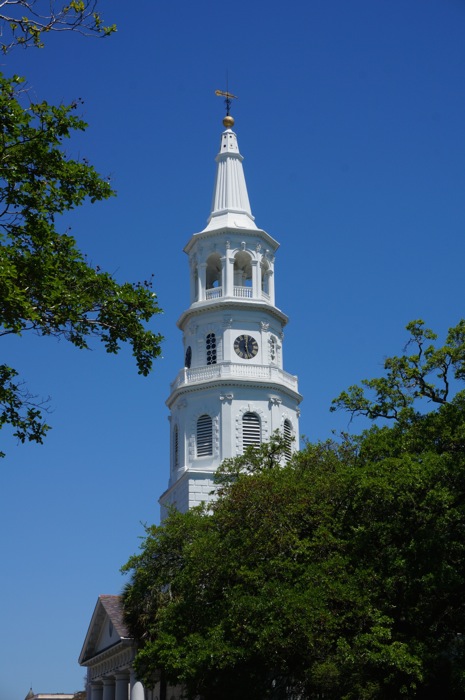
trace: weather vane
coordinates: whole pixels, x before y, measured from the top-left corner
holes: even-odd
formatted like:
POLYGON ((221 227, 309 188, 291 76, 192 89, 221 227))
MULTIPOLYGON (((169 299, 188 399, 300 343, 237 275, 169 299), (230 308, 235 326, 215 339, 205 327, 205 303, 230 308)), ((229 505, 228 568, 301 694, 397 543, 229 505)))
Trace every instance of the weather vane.
POLYGON ((232 94, 227 91, 216 90, 215 93, 218 97, 219 96, 225 97, 226 115, 228 117, 230 116, 231 100, 234 99, 238 99, 237 96, 236 96, 232 94))

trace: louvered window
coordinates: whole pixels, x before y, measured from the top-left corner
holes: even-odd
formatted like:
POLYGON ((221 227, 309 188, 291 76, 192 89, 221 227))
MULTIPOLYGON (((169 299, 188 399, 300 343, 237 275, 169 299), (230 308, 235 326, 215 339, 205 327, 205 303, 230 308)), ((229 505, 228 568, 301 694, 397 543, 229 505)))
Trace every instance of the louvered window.
POLYGON ((216 364, 217 360, 216 337, 214 333, 209 333, 206 337, 206 364, 209 365, 216 364))
POLYGON ((173 459, 174 467, 176 470, 179 466, 179 437, 178 426, 176 425, 174 426, 173 437, 173 459))
POLYGON ((261 429, 260 420, 257 414, 248 412, 243 415, 242 421, 243 443, 243 449, 244 449, 250 446, 260 446, 261 442, 261 429))
POLYGON ((205 414, 200 416, 197 422, 197 457, 207 456, 212 455, 212 419, 209 415, 205 414))
POLYGON ((293 437, 292 424, 287 418, 284 422, 283 431, 285 446, 284 455, 287 462, 290 459, 292 454, 292 443, 293 437))

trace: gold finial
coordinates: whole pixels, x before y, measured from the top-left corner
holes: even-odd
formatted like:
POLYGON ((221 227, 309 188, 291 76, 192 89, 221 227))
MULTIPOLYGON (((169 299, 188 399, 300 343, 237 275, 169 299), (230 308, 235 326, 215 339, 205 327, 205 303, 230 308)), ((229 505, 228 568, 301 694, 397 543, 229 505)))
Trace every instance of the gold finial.
POLYGON ((223 119, 223 124, 225 128, 232 128, 234 125, 234 118, 230 115, 226 115, 223 119))
POLYGON ((230 115, 231 99, 239 99, 234 95, 226 91, 216 90, 215 93, 217 96, 221 96, 225 97, 226 115, 223 121, 223 125, 227 128, 231 128, 234 124, 234 118, 230 115))

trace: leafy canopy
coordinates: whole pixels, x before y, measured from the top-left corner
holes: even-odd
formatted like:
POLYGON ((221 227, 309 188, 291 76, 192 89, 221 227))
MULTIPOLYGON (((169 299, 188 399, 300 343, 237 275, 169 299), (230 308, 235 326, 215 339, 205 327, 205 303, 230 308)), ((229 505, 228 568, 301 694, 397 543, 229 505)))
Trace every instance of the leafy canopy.
POLYGON ((438 348, 434 343, 438 337, 432 330, 425 328, 423 320, 414 320, 405 327, 410 333, 410 338, 403 351, 413 349, 412 354, 391 357, 386 359, 384 364, 385 376, 378 378, 362 381, 362 386, 352 386, 333 401, 332 411, 342 408, 350 412, 353 416, 363 415, 373 420, 379 418, 394 420, 411 418, 415 415, 417 399, 425 399, 436 404, 446 404, 451 394, 452 383, 465 380, 465 320, 461 320, 456 326, 449 329, 445 345, 438 348), (369 396, 365 394, 365 389, 369 389, 369 396))
POLYGON ((4 54, 16 46, 43 48, 45 35, 51 32, 64 32, 71 31, 80 33, 88 36, 106 37, 116 32, 116 25, 105 25, 101 13, 97 11, 98 0, 71 0, 66 3, 54 0, 0 0, 0 23, 2 27, 0 48, 4 54))
MULTIPOLYGON (((270 444, 228 462, 220 469, 218 499, 210 509, 198 508, 185 514, 172 511, 161 527, 148 527, 140 551, 122 569, 132 576, 123 593, 127 622, 138 644, 135 669, 149 688, 160 671, 168 682, 183 684, 188 697, 263 699, 391 700, 397 698, 463 697, 465 692, 465 646, 462 641, 465 619, 465 391, 458 391, 454 398, 441 394, 435 410, 422 414, 412 410, 391 424, 372 428, 360 436, 310 445, 283 465, 280 455, 287 452, 285 443, 275 436, 270 444)), ((450 339, 457 338, 462 324, 450 332, 446 347, 422 351, 426 359, 397 358, 404 369, 416 365, 416 385, 423 383, 432 364, 450 365, 460 381, 460 342, 455 349, 450 339)), ((415 390, 408 376, 402 389, 409 398, 415 390)), ((425 332, 415 324, 420 344, 425 332)), ((399 396, 394 391, 390 399, 395 406, 399 396)), ((442 387, 427 379, 437 393, 442 387)))
MULTIPOLYGON (((32 103, 22 88, 24 80, 16 76, 10 79, 0 75, 0 336, 21 335, 26 331, 65 339, 79 348, 88 348, 92 338, 101 339, 108 353, 117 353, 122 343, 130 342, 140 374, 147 375, 160 351, 161 337, 146 329, 145 324, 159 309, 149 280, 142 284, 118 283, 110 274, 89 265, 72 236, 58 230, 61 215, 85 202, 96 202, 114 195, 108 181, 102 179, 88 162, 70 159, 63 150, 64 142, 76 131, 83 131, 87 125, 76 114, 77 104, 53 106, 46 102, 32 103)), ((30 440, 41 442, 48 428, 42 419, 42 408, 17 378, 17 370, 4 364, 0 368, 0 428, 9 423, 20 441, 30 440)))

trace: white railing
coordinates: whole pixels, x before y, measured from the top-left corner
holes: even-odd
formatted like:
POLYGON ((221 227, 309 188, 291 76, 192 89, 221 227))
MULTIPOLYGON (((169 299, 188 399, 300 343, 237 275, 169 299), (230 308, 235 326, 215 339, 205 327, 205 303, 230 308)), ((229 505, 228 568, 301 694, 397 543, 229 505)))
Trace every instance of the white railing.
POLYGON ((273 381, 286 386, 297 391, 297 377, 286 372, 279 368, 267 365, 228 363, 223 363, 212 365, 189 369, 185 368, 179 372, 176 378, 171 384, 171 390, 173 391, 181 386, 201 383, 220 379, 241 378, 252 381, 256 380, 263 381, 273 381))
POLYGON ((218 298, 222 297, 222 287, 214 287, 216 288, 207 289, 206 292, 205 296, 206 300, 209 300, 218 298))
POLYGON ((246 298, 252 298, 252 288, 250 287, 238 286, 234 286, 234 295, 235 297, 246 298))

